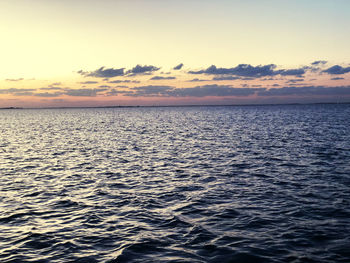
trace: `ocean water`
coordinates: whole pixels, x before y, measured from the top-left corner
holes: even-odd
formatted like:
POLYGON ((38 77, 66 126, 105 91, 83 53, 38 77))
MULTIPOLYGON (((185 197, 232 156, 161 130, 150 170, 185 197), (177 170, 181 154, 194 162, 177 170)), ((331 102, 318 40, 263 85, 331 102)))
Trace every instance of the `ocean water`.
POLYGON ((334 105, 312 105, 239 106, 207 107, 163 107, 0 110, 0 262, 214 262, 350 262, 350 104, 334 105))

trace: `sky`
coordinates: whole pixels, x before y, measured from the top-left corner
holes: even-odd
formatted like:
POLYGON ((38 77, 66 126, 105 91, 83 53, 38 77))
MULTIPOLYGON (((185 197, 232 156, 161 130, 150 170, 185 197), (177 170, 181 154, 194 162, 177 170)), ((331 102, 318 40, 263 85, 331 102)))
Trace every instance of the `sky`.
POLYGON ((350 0, 218 0, 214 1, 204 0, 123 0, 1 0, 0 5, 0 107, 68 107, 91 106, 158 105, 216 105, 333 102, 350 102, 350 15, 350 0))

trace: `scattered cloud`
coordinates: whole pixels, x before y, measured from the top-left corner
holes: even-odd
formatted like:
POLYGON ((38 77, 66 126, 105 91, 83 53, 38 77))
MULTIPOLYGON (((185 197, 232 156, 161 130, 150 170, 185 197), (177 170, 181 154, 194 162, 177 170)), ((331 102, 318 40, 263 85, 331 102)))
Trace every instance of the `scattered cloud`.
POLYGON ((260 81, 264 81, 277 80, 273 77, 266 77, 268 78, 264 78, 260 79, 260 81))
POLYGON ((293 83, 302 82, 305 80, 303 79, 290 79, 285 82, 287 83, 293 83))
POLYGON ((49 85, 49 87, 45 87, 39 88, 42 90, 62 90, 63 88, 55 86, 53 86, 49 85))
POLYGON ((257 91, 261 89, 251 88, 235 88, 229 85, 220 85, 212 84, 214 85, 195 86, 197 87, 187 88, 182 88, 173 90, 170 94, 170 95, 178 97, 196 97, 217 96, 247 96, 252 95, 257 91))
POLYGON ((327 87, 321 86, 304 86, 300 87, 288 86, 289 87, 277 88, 271 88, 267 90, 262 90, 258 92, 259 97, 260 96, 302 96, 317 95, 315 96, 324 95, 350 95, 350 86, 327 87))
POLYGON ((151 80, 169 80, 176 79, 176 77, 171 76, 165 77, 159 76, 155 76, 150 79, 151 80))
POLYGON ((66 89, 64 93, 63 93, 64 95, 73 96, 82 96, 95 97, 98 93, 108 90, 104 88, 100 88, 98 89, 66 89))
POLYGON ((174 67, 173 70, 180 70, 183 66, 185 64, 181 63, 180 64, 174 67))
POLYGON ((127 74, 134 76, 135 75, 142 74, 146 74, 154 72, 159 70, 160 68, 150 65, 140 66, 142 65, 136 65, 135 67, 127 71, 127 74))
MULTIPOLYGON (((242 88, 236 88, 229 85, 218 85, 214 84, 212 85, 206 85, 187 88, 177 88, 170 86, 144 86, 132 88, 132 93, 125 95, 130 96, 157 97, 201 97, 214 96, 218 97, 233 96, 250 96, 256 94, 256 95, 265 97, 270 96, 309 96, 313 95, 320 96, 325 96, 350 95, 350 86, 327 87, 319 86, 303 86, 301 87, 289 86, 281 88, 269 88, 271 89, 262 88, 261 85, 254 85, 251 87, 246 86, 242 88)), ((278 87, 278 84, 272 85, 278 87)))
POLYGON ((107 82, 109 83, 140 83, 140 81, 134 80, 114 80, 112 81, 107 82))
POLYGON ((33 96, 34 93, 30 91, 25 91, 21 92, 17 92, 12 94, 12 95, 17 96, 33 96))
POLYGON ((114 96, 119 94, 119 93, 116 89, 113 89, 109 90, 107 93, 106 91, 106 96, 114 96))
POLYGON ((125 73, 125 68, 118 68, 116 69, 112 68, 108 68, 102 67, 94 71, 88 71, 78 70, 80 71, 76 72, 85 77, 90 77, 103 78, 106 82, 110 78, 116 77, 119 76, 129 76, 144 75, 148 75, 153 73, 154 72, 159 70, 160 68, 150 65, 146 65, 144 66, 140 65, 136 65, 136 66, 129 70, 128 69, 125 73))
POLYGON ((81 82, 78 83, 82 84, 96 84, 99 82, 97 81, 85 81, 81 82))
POLYGON ((212 80, 205 79, 201 79, 195 78, 191 80, 186 81, 189 82, 199 82, 210 81, 212 80))
POLYGON ((204 70, 194 71, 190 71, 187 73, 194 74, 206 74, 221 75, 225 75, 230 74, 228 75, 247 76, 262 76, 271 75, 273 74, 273 70, 276 66, 271 64, 271 65, 253 67, 253 66, 246 64, 241 64, 236 67, 232 68, 218 68, 214 65, 211 66, 204 70))
POLYGON ((147 86, 141 86, 132 88, 132 89, 134 92, 127 95, 132 96, 165 96, 169 93, 168 92, 174 89, 174 87, 170 86, 158 86, 151 85, 147 86))
POLYGON ((119 90, 118 92, 121 94, 129 94, 134 93, 132 91, 128 90, 119 90))
POLYGON ((231 80, 235 80, 240 79, 240 77, 232 76, 221 76, 217 77, 213 77, 212 81, 213 80, 218 81, 231 80))
POLYGON ((15 82, 24 80, 24 78, 18 78, 16 79, 6 79, 6 81, 8 81, 15 82))
MULTIPOLYGON (((350 65, 344 64, 330 66, 326 60, 317 60, 306 66, 291 69, 279 68, 274 64, 260 65, 241 64, 230 68, 220 68, 213 65, 205 69, 182 72, 187 75, 183 78, 196 77, 207 77, 208 79, 193 78, 182 82, 210 82, 208 83, 196 83, 187 87, 179 87, 163 85, 153 85, 128 87, 132 84, 141 82, 138 77, 128 78, 135 76, 151 75, 148 80, 173 80, 178 78, 166 72, 160 72, 159 67, 148 65, 137 65, 131 69, 119 68, 108 68, 102 67, 94 71, 77 71, 81 76, 99 78, 78 82, 78 84, 97 84, 98 88, 92 88, 83 86, 79 88, 62 86, 62 82, 55 82, 45 87, 33 89, 29 88, 10 88, 0 89, 0 94, 9 94, 15 96, 33 96, 45 98, 53 98, 62 96, 85 97, 108 96, 115 96, 119 95, 139 97, 233 97, 246 97, 256 95, 251 98, 261 97, 262 101, 276 97, 290 96, 297 97, 308 97, 327 96, 335 98, 339 96, 350 96, 350 86, 339 86, 332 87, 319 85, 325 76, 319 78, 320 74, 329 74, 330 80, 345 80, 342 75, 350 72, 350 65), (232 81, 239 80, 237 86, 227 85, 220 85, 221 81, 232 81), (305 73, 310 73, 307 78, 307 82, 311 81, 310 77, 315 77, 313 84, 305 84, 305 73), (115 77, 120 77, 121 79, 110 80, 115 77), (268 79, 272 82, 261 82, 268 79)), ((28 79, 18 78, 16 79, 4 79, 10 82, 22 81, 28 79)), ((172 69, 179 70, 183 68, 182 63, 172 69)), ((14 82, 6 85, 16 85, 14 82)))
POLYGON ((203 74, 222 75, 234 75, 238 76, 257 77, 262 76, 273 75, 273 70, 276 66, 272 64, 263 66, 257 66, 255 67, 248 64, 241 64, 233 68, 218 68, 214 65, 211 66, 204 70, 194 71, 190 71, 187 73, 194 74, 203 74))
POLYGON ((53 83, 49 85, 47 86, 49 87, 45 87, 39 88, 42 90, 62 90, 62 88, 58 86, 60 86, 63 84, 60 82, 56 82, 54 83, 53 83))
POLYGON ((128 90, 120 90, 112 89, 105 93, 106 96, 115 96, 119 94, 125 95, 129 94, 133 94, 133 92, 128 90))
POLYGON ((43 92, 45 93, 36 93, 32 94, 33 96, 42 97, 58 97, 64 94, 61 92, 55 92, 51 93, 47 92, 43 92))
POLYGON ((235 88, 229 85, 209 85, 199 86, 188 88, 177 88, 170 86, 144 86, 131 88, 134 92, 132 94, 128 94, 128 96, 139 96, 156 97, 154 96, 163 97, 195 97, 218 96, 247 96, 255 94, 258 90, 265 90, 265 88, 235 88))
POLYGON ((310 64, 315 66, 319 65, 323 65, 327 63, 327 61, 323 60, 317 60, 319 61, 315 61, 310 64))
POLYGON ((278 74, 284 76, 300 76, 304 74, 305 74, 305 68, 301 68, 297 69, 284 69, 275 71, 275 74, 278 74))
POLYGON ((18 88, 11 88, 7 89, 0 89, 0 94, 9 94, 16 95, 20 94, 27 93, 35 91, 35 89, 18 88))
POLYGON ((123 76, 124 74, 124 69, 126 68, 113 69, 115 68, 108 68, 106 69, 103 67, 100 68, 94 71, 89 72, 80 70, 77 72, 81 75, 87 77, 108 78, 110 78, 118 76, 123 76))
POLYGON ((322 71, 322 72, 330 74, 337 74, 335 75, 345 74, 349 72, 350 72, 350 67, 343 67, 339 65, 335 65, 327 69, 322 71))
POLYGON ((255 78, 268 76, 281 75, 285 76, 298 75, 302 75, 306 72, 304 68, 296 69, 285 69, 275 70, 276 65, 272 64, 266 65, 253 66, 249 64, 240 64, 233 68, 218 68, 214 65, 211 66, 204 70, 194 71, 189 71, 188 74, 200 74, 223 75, 231 75, 245 77, 251 77, 255 78))

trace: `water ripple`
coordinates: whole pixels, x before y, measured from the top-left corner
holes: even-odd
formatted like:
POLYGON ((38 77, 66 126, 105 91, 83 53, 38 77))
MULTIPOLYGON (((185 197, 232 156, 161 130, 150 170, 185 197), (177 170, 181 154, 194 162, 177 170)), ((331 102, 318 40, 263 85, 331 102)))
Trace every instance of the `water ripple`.
POLYGON ((0 110, 1 151, 0 168, 0 262, 6 262, 199 262, 350 262, 350 190, 350 105, 299 105, 277 106, 131 108, 101 109, 0 110))

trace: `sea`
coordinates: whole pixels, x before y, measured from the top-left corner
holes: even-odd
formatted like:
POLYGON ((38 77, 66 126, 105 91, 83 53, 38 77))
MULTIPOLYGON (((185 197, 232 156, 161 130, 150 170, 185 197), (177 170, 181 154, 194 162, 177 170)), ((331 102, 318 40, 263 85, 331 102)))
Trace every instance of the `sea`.
POLYGON ((127 262, 224 262, 253 263, 350 262, 350 104, 312 104, 306 105, 197 106, 187 107, 135 107, 36 109, 0 109, 0 263, 51 262, 108 263, 127 262))

